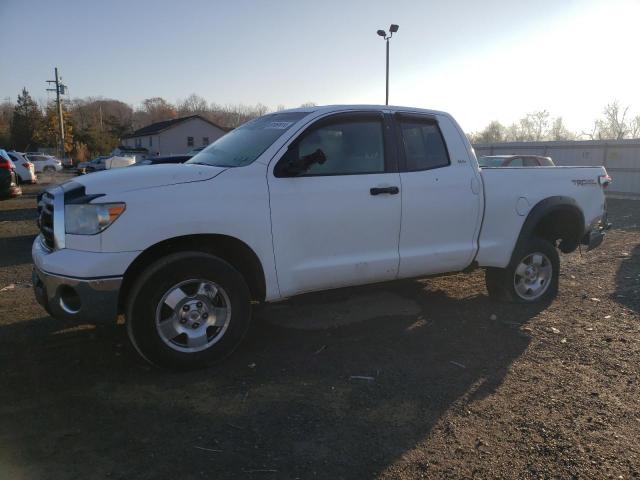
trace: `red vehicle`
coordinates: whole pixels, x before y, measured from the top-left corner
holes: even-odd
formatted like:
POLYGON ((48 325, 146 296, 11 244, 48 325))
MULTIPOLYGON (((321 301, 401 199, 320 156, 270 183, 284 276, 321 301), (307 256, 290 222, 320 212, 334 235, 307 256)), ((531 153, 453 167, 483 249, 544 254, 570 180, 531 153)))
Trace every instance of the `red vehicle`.
POLYGON ((550 157, 534 155, 492 155, 490 156, 483 156, 479 157, 478 162, 480 167, 490 168, 495 167, 527 167, 550 166, 556 166, 550 157))

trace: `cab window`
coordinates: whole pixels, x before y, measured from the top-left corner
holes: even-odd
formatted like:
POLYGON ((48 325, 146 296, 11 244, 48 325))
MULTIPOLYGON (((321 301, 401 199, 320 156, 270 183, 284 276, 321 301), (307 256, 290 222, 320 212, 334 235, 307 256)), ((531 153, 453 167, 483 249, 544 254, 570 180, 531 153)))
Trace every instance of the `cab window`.
POLYGON ((279 177, 316 176, 383 173, 385 169, 385 159, 383 125, 381 115, 366 115, 336 116, 338 118, 321 121, 302 134, 289 148, 287 152, 275 167, 274 174, 279 177))
POLYGON ((399 122, 401 131, 406 163, 406 171, 418 171, 444 167, 450 165, 449 156, 442 135, 436 122, 429 119, 424 120, 412 118, 405 118, 401 117, 399 122))

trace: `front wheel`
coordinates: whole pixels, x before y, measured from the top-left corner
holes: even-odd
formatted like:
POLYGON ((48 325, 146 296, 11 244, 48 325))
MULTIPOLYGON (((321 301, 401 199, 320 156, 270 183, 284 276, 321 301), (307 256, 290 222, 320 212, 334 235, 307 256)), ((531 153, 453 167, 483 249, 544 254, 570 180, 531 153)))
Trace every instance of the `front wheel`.
POLYGON ((520 303, 532 303, 552 300, 557 294, 559 275, 559 257, 557 249, 548 241, 540 238, 532 238, 525 242, 514 253, 511 263, 505 268, 487 268, 485 275, 486 284, 488 292, 491 297, 499 300, 520 303))
POLYGON ((241 342, 249 326, 251 315, 250 294, 244 279, 238 271, 225 261, 212 255, 199 252, 182 252, 167 256, 148 267, 136 281, 129 298, 126 316, 128 337, 136 350, 146 361, 159 366, 174 368, 203 368, 229 356, 241 342))

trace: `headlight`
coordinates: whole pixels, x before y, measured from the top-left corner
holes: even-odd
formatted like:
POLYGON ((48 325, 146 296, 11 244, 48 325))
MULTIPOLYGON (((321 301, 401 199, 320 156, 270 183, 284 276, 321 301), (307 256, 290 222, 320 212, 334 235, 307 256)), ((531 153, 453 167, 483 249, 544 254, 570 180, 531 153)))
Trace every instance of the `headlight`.
POLYGON ((96 234, 104 230, 116 220, 125 210, 125 203, 108 203, 106 204, 71 204, 65 205, 65 230, 67 234, 89 235, 96 234))

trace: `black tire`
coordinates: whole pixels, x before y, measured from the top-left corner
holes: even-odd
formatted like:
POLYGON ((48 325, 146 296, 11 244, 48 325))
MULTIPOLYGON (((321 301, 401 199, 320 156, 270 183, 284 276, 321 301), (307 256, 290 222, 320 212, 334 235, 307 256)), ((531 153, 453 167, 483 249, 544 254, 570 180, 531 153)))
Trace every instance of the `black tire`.
POLYGON ((486 287, 490 297, 496 300, 515 303, 525 303, 550 302, 557 294, 558 290, 560 261, 558 252, 554 245, 548 241, 537 237, 526 240, 517 246, 510 263, 506 268, 487 268, 485 274, 486 287), (533 298, 527 298, 516 290, 516 278, 516 270, 523 260, 539 252, 545 257, 544 262, 548 261, 551 272, 551 278, 547 280, 546 288, 540 295, 533 298))
POLYGON ((216 256, 196 251, 186 251, 169 255, 147 267, 134 283, 126 305, 126 318, 128 337, 135 350, 148 362, 161 367, 183 369, 204 368, 222 360, 231 354, 242 341, 250 325, 251 313, 250 292, 243 277, 233 266, 216 256), (231 307, 230 319, 226 328, 215 343, 203 350, 195 352, 184 352, 174 345, 169 346, 161 336, 156 325, 156 310, 165 308, 161 302, 166 293, 178 284, 192 279, 201 279, 215 283, 225 292, 231 307))
POLYGON ((43 173, 50 174, 54 174, 55 172, 55 168, 50 166, 45 166, 43 170, 43 173))

